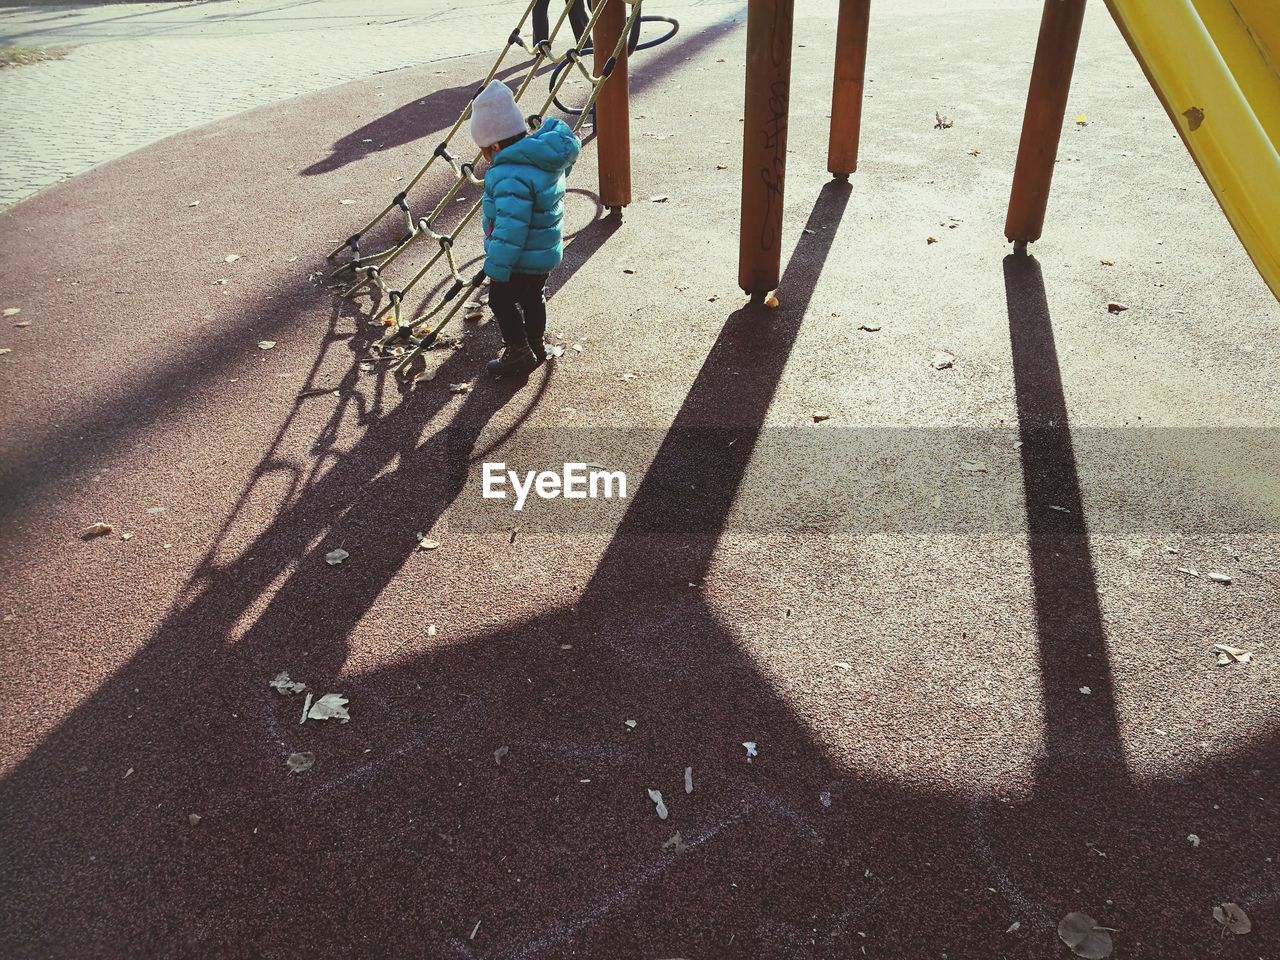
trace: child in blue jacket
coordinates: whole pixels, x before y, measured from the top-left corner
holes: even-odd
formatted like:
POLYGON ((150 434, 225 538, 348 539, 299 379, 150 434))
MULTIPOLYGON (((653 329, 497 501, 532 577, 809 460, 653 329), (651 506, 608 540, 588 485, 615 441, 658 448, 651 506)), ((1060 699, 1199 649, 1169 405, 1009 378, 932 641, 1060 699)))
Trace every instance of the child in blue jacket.
POLYGON ((482 211, 485 253, 484 270, 491 280, 489 302, 500 328, 505 345, 500 357, 487 363, 492 376, 525 376, 546 360, 545 332, 547 322, 544 288, 548 273, 563 259, 562 225, 565 177, 580 154, 581 143, 565 122, 555 118, 548 119, 532 134, 508 86, 495 79, 473 100, 470 132, 489 164, 485 177, 482 211))

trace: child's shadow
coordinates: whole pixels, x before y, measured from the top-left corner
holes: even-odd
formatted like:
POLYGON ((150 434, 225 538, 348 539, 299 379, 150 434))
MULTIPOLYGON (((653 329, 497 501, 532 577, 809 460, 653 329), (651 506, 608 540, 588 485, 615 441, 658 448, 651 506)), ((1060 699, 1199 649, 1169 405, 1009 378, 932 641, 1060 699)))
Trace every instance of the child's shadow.
MULTIPOLYGON (((434 91, 423 98, 417 99, 373 120, 339 139, 332 145, 330 155, 313 163, 301 171, 302 176, 314 176, 328 173, 375 153, 396 149, 427 138, 448 128, 439 118, 459 116, 479 88, 475 82, 434 91)), ((504 79, 527 69, 527 63, 520 63, 499 72, 498 77, 504 79)), ((425 150, 417 159, 424 163, 428 155, 425 150)))

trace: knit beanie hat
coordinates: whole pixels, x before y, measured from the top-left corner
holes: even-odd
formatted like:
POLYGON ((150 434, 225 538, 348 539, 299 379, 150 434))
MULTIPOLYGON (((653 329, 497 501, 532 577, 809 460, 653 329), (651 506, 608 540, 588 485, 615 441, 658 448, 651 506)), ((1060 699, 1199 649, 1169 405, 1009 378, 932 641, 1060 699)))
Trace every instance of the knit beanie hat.
POLYGON ((478 147, 485 147, 527 132, 528 127, 511 91, 505 83, 495 79, 473 100, 470 127, 471 135, 478 147))

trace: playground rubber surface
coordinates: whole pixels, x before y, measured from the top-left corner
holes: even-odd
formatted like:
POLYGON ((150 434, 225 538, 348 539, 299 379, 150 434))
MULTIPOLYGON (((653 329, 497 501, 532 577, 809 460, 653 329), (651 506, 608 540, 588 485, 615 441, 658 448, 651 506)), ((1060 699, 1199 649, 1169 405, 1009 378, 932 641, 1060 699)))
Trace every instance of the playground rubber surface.
POLYGON ((846 186, 824 174, 834 4, 805 8, 797 19, 780 307, 750 307, 735 286, 744 14, 638 56, 631 77, 635 199, 620 224, 598 208, 591 143, 570 182, 565 264, 551 280, 551 333, 566 351, 521 385, 486 382, 482 363, 499 345, 493 323, 459 323, 412 388, 369 363, 369 298, 341 302, 313 280, 326 252, 393 196, 463 106, 487 60, 396 72, 203 127, 98 168, 3 213, 4 330, 3 501, 0 953, 7 957, 151 957, 1032 958, 1067 956, 1056 922, 1075 909, 1114 929, 1116 958, 1274 957, 1280 948, 1274 463, 1280 315, 1101 8, 1089 14, 1066 129, 1044 238, 1028 258, 1012 256, 1000 233, 1038 17, 1032 4, 873 17, 860 169, 846 186), (628 500, 565 505, 524 518, 477 505, 481 462, 545 469, 581 443, 584 461, 629 465, 628 500), (1115 466, 1142 430, 1225 452, 1156 469, 1115 466), (283 669, 314 693, 347 696, 351 721, 300 721, 304 700, 267 685, 283 669), (1252 933, 1223 937, 1211 911, 1229 901, 1250 913, 1252 933), (886 453, 936 448, 935 462, 907 477, 886 453), (838 516, 880 495, 897 498, 899 523, 864 508, 852 525, 838 516), (1218 666, 1213 643, 1250 650, 1252 662, 1218 666), (312 752, 314 767, 290 773, 293 752, 312 752), (114 532, 81 539, 100 520, 114 532))

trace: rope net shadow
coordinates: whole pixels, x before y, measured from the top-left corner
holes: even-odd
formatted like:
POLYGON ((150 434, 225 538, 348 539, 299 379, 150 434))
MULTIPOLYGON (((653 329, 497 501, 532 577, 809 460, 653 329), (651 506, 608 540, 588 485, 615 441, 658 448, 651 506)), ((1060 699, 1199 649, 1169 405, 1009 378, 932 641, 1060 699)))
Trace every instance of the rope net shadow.
MULTIPOLYGON (((485 180, 474 173, 482 157, 479 150, 469 162, 459 162, 449 145, 472 114, 470 101, 446 135, 406 186, 379 213, 327 256, 331 262, 347 251, 349 258, 330 271, 324 283, 348 299, 365 287, 379 291, 385 300, 372 319, 385 323, 389 329, 376 345, 384 359, 394 359, 393 370, 400 372, 437 340, 439 334, 486 279, 482 270, 467 278, 460 273, 453 247, 482 207, 478 198, 450 231, 440 232, 433 226, 467 183, 482 186, 485 180), (416 319, 406 320, 402 311, 404 299, 443 257, 452 282, 438 302, 416 319), (439 159, 452 170, 453 183, 426 216, 415 217, 407 196, 439 159), (385 276, 387 269, 420 240, 432 241, 438 249, 402 286, 394 286, 385 276), (360 244, 367 234, 398 210, 405 216, 405 231, 391 246, 373 253, 363 253, 360 244)), ((640 0, 597 0, 580 33, 575 26, 576 42, 557 57, 551 46, 576 4, 569 0, 545 39, 528 42, 520 34, 540 0, 531 0, 475 95, 479 94, 493 80, 513 47, 521 48, 531 55, 514 99, 519 103, 544 64, 560 68, 540 109, 526 118, 529 130, 536 130, 574 70, 564 67, 576 67, 589 86, 590 94, 571 127, 576 134, 592 111, 634 27, 639 24, 640 0), (629 3, 632 7, 614 47, 597 75, 583 62, 583 50, 590 45, 592 33, 601 13, 609 3, 629 3)))

